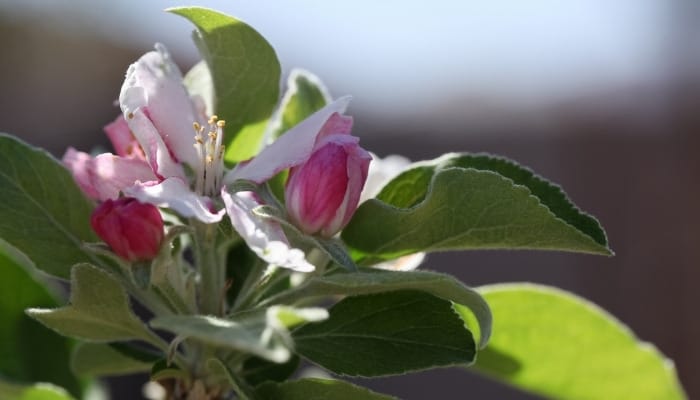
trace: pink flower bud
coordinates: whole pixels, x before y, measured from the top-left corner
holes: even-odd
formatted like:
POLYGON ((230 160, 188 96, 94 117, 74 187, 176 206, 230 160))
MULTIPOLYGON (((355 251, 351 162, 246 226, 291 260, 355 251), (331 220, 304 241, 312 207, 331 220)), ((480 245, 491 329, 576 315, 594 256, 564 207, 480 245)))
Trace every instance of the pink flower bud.
POLYGON ((286 205, 288 213, 293 223, 305 233, 331 237, 347 224, 356 210, 364 184, 367 178, 369 164, 371 160, 370 154, 359 146, 357 137, 345 133, 323 135, 316 143, 313 151, 307 161, 291 169, 285 190, 286 205))
POLYGON ((107 243, 116 254, 122 258, 131 262, 151 260, 158 254, 164 235, 163 222, 159 211, 154 205, 142 203, 133 198, 123 197, 116 200, 109 199, 99 205, 92 214, 91 219, 92 228, 103 241, 107 243))

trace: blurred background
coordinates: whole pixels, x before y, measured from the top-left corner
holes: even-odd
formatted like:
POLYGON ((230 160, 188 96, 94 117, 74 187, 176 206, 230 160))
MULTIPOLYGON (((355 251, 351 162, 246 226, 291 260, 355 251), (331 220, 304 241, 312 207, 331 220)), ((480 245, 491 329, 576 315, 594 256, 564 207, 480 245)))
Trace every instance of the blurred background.
MULTIPOLYGON (((616 257, 529 252, 476 252, 430 256, 426 268, 452 273, 471 286, 504 281, 530 281, 558 286, 594 301, 628 324, 642 340, 651 342, 675 362, 690 398, 700 398, 700 358, 698 305, 700 301, 700 209, 700 3, 695 0, 527 0, 352 1, 190 1, 235 15, 258 29, 276 49, 285 72, 299 66, 318 74, 335 96, 353 94, 352 113, 364 147, 380 155, 400 153, 414 160, 432 158, 449 151, 490 152, 510 157, 562 186, 578 206, 598 217, 606 229, 616 257)), ((116 99, 127 66, 159 41, 167 45, 184 72, 199 59, 190 38, 191 24, 162 10, 180 3, 162 0, 98 2, 85 0, 0 0, 0 131, 11 133, 60 157, 69 144, 84 151, 107 143, 100 129, 117 115, 116 99)), ((475 398, 536 399, 457 368, 362 382, 376 390, 406 399, 429 399, 436 384, 442 399, 475 398)), ((123 391, 115 398, 135 398, 140 382, 121 378, 111 381, 123 391)))

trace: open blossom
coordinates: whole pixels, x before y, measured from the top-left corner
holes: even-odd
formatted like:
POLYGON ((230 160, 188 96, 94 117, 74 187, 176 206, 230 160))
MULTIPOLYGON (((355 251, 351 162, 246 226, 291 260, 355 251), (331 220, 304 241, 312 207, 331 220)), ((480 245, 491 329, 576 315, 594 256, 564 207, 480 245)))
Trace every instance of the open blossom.
POLYGON ((295 249, 291 248, 279 224, 256 216, 252 210, 263 203, 251 192, 229 193, 226 186, 240 179, 263 183, 282 170, 302 164, 310 157, 322 129, 331 116, 343 113, 349 101, 348 97, 339 99, 310 116, 264 149, 254 158, 227 172, 224 168, 223 130, 226 124, 214 116, 206 117, 204 102, 199 98, 190 98, 182 82, 182 74, 162 45, 156 45, 156 51, 147 53, 129 67, 119 98, 122 115, 104 129, 118 154, 105 153, 94 157, 71 148, 65 154, 63 160, 84 192, 93 199, 104 201, 118 198, 121 194, 135 198, 142 202, 172 209, 183 217, 194 218, 206 223, 216 223, 228 214, 234 227, 252 250, 267 262, 299 271, 310 271, 315 268, 295 249), (187 170, 194 172, 188 176, 187 170))
POLYGON ((285 190, 285 197, 288 214, 294 223, 306 234, 319 234, 325 237, 331 237, 348 223, 357 207, 363 187, 367 178, 369 166, 372 156, 358 145, 359 139, 349 134, 353 119, 334 114, 326 123, 318 136, 312 153, 307 161, 291 169, 285 190))
POLYGON ((91 226, 100 238, 120 257, 130 262, 151 260, 158 254, 164 235, 164 226, 159 210, 154 205, 141 203, 133 198, 122 197, 116 200, 109 199, 99 205, 91 215, 91 226))

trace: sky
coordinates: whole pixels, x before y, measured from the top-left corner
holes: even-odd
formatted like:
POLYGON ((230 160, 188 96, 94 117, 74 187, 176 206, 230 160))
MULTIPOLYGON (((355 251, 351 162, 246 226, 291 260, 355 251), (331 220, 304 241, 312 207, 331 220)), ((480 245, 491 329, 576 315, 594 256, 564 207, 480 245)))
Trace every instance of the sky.
MULTIPOLYGON (((377 1, 357 0, 344 2, 313 0, 278 1, 264 0, 230 0, 226 1, 192 1, 187 5, 202 5, 231 14, 249 23, 263 34, 277 51, 284 70, 299 66, 314 72, 327 83, 333 96, 350 94, 365 108, 400 114, 406 110, 437 107, 455 99, 479 99, 517 106, 548 104, 562 98, 579 96, 605 88, 638 84, 659 79, 665 73, 671 21, 670 1, 662 0, 485 0, 377 1)), ((0 11, 17 16, 39 17, 79 32, 92 31, 113 41, 147 50, 156 42, 163 42, 180 59, 193 60, 198 56, 190 39, 191 25, 180 17, 163 12, 165 8, 179 4, 171 0, 130 0, 97 2, 93 0, 0 0, 0 11)))

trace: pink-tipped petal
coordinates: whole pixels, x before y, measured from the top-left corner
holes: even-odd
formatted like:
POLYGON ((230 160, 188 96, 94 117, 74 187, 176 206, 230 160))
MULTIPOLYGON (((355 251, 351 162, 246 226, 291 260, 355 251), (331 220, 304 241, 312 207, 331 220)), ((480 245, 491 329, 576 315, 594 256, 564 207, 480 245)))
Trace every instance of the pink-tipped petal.
POLYGON ((139 110, 147 110, 147 115, 155 129, 161 136, 164 143, 178 162, 184 162, 196 167, 198 160, 193 144, 194 132, 192 126, 194 122, 202 123, 196 112, 193 104, 182 82, 182 75, 177 65, 173 62, 164 46, 157 44, 156 50, 145 54, 136 62, 129 67, 119 98, 122 111, 135 135, 144 148, 146 147, 137 130, 141 127, 133 125, 129 115, 139 110))
POLYGON ((157 129, 141 108, 130 113, 126 118, 131 129, 144 151, 147 159, 152 169, 160 179, 175 177, 185 179, 185 174, 181 165, 172 156, 167 146, 161 137, 157 129))
POLYGON ((127 123, 123 115, 120 114, 115 120, 104 127, 104 131, 110 140, 117 155, 123 157, 145 160, 145 155, 139 143, 131 132, 127 123))
POLYGON ((95 199, 99 199, 99 193, 92 183, 89 170, 90 170, 93 158, 89 154, 78 151, 71 147, 69 147, 64 155, 62 159, 63 163, 71 173, 75 181, 84 193, 90 198, 95 199))
POLYGON ((190 190, 187 184, 182 180, 178 178, 169 178, 159 183, 153 182, 139 183, 131 187, 124 190, 125 194, 135 198, 142 202, 173 209, 184 217, 194 217, 203 222, 208 223, 214 223, 220 221, 225 213, 224 209, 217 212, 212 211, 212 204, 209 198, 200 196, 190 190))
POLYGON ((347 116, 336 113, 334 113, 326 122, 321 129, 317 138, 317 142, 323 138, 329 135, 338 134, 345 134, 349 135, 352 129, 353 122, 353 118, 351 116, 347 116))
POLYGON ((132 158, 124 158, 108 153, 101 154, 93 158, 88 154, 69 148, 63 158, 63 162, 71 172, 75 180, 88 197, 101 201, 118 198, 121 191, 139 181, 155 180, 156 178, 148 164, 143 160, 132 158))
POLYGON ((224 182, 228 184, 240 179, 250 180, 260 184, 283 170, 300 164, 306 161, 311 154, 320 132, 331 116, 337 113, 342 115, 349 103, 351 97, 347 96, 337 99, 301 122, 264 149, 254 158, 248 162, 240 164, 233 170, 226 174, 224 182))
POLYGON ((252 192, 239 192, 231 194, 222 188, 222 197, 233 226, 245 241, 249 248, 265 261, 271 264, 301 272, 311 272, 316 268, 306 260, 304 254, 301 250, 290 247, 282 229, 278 223, 259 217, 253 213, 254 209, 262 204, 252 192))
POLYGON ((354 213, 358 205, 363 187, 368 175, 368 170, 371 159, 371 155, 367 151, 356 145, 345 145, 344 148, 347 153, 346 167, 347 181, 347 186, 343 200, 338 208, 334 217, 321 232, 321 236, 332 236, 348 224, 354 213))

